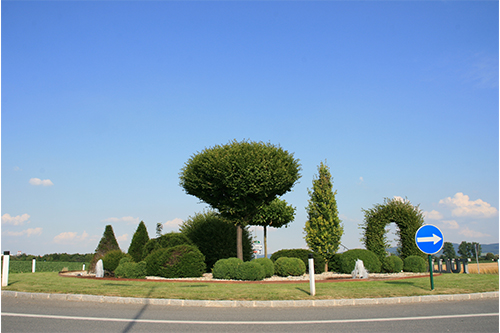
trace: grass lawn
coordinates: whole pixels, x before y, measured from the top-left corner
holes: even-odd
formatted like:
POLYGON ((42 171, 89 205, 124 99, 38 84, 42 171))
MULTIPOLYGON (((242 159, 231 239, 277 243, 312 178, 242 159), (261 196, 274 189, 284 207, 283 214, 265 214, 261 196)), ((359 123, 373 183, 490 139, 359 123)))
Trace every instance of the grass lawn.
POLYGON ((52 272, 42 272, 40 273, 25 273, 9 274, 9 285, 1 290, 46 293, 81 294, 149 298, 212 300, 288 300, 372 298, 427 295, 473 293, 499 290, 499 276, 491 274, 444 274, 434 277, 435 290, 430 292, 430 277, 425 277, 399 280, 377 281, 320 282, 316 282, 316 297, 309 296, 309 283, 277 284, 231 284, 196 282, 132 281, 88 279, 69 277, 62 277, 52 272))

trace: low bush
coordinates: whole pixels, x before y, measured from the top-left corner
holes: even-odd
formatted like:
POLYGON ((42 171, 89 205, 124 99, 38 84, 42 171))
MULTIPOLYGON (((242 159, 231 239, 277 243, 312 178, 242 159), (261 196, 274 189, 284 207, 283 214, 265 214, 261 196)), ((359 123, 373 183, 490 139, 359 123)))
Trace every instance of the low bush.
POLYGON ((377 256, 371 251, 364 249, 353 249, 345 252, 341 254, 340 261, 340 272, 346 274, 350 274, 354 269, 356 260, 359 259, 363 261, 363 264, 366 270, 371 273, 381 273, 381 263, 377 256))
POLYGON ((425 272, 427 271, 426 262, 422 257, 418 256, 410 256, 404 259, 403 271, 407 272, 425 272))
POLYGON ((265 275, 265 272, 263 266, 258 263, 256 263, 252 261, 247 261, 238 266, 236 273, 236 279, 239 280, 246 280, 255 281, 264 279, 265 275))
POLYGON ((226 259, 221 259, 217 261, 214 265, 212 269, 213 278, 218 279, 237 279, 237 273, 238 267, 244 262, 240 259, 236 258, 228 258, 226 259))
POLYGON ((387 273, 397 273, 402 271, 403 269, 403 263, 402 259, 397 256, 388 256, 383 259, 382 266, 383 271, 387 273))
POLYGON ((142 256, 143 260, 151 253, 159 249, 172 247, 185 244, 190 245, 194 245, 192 241, 188 237, 180 233, 172 232, 163 235, 157 238, 151 239, 144 245, 143 250, 143 254, 142 256))
POLYGON ((116 277, 125 278, 144 278, 147 274, 147 265, 145 261, 142 261, 138 263, 133 262, 131 259, 124 257, 120 262, 114 273, 116 277))
POLYGON ((162 248, 152 252, 145 259, 147 266, 147 274, 151 276, 159 276, 167 278, 201 277, 205 271, 205 259, 202 253, 195 246, 185 244, 167 248, 162 248))
POLYGON ((341 258, 342 254, 341 253, 337 253, 333 255, 329 262, 329 271, 334 272, 341 272, 341 258))
POLYGON ((259 264, 263 267, 265 275, 265 278, 268 278, 273 276, 274 274, 274 264, 272 260, 268 258, 258 258, 251 261, 259 264))
POLYGON ((105 270, 109 271, 113 273, 118 266, 122 258, 130 255, 125 253, 118 249, 119 250, 114 250, 107 252, 103 258, 102 257, 104 271, 105 270))
POLYGON ((306 271, 306 266, 302 260, 298 258, 281 257, 276 260, 274 264, 275 266, 275 273, 279 276, 285 277, 288 276, 298 276, 303 275, 306 271))
POLYGON ((271 255, 271 261, 276 262, 280 257, 298 258, 302 260, 306 267, 307 272, 309 270, 308 257, 311 252, 313 254, 315 274, 320 274, 324 272, 325 268, 325 264, 324 260, 320 255, 309 250, 303 249, 284 249, 276 252, 271 255))

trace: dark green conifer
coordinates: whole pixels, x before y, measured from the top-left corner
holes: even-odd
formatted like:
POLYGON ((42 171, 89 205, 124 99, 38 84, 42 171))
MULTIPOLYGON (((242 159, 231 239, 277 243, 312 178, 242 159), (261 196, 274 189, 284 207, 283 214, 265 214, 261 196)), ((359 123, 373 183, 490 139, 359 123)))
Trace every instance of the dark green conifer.
POLYGON ((131 243, 128 250, 128 254, 132 256, 133 260, 137 263, 141 261, 144 246, 149 240, 148 232, 146 227, 143 221, 141 221, 137 229, 132 238, 131 243))

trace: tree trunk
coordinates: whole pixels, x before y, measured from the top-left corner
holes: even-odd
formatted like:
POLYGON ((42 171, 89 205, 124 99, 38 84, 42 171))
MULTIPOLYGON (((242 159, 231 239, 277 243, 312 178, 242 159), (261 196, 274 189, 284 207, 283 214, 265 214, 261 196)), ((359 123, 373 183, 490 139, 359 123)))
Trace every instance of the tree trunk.
POLYGON ((328 272, 328 261, 329 260, 325 259, 325 272, 328 272))
POLYGON ((242 237, 242 228, 240 224, 236 225, 236 236, 237 236, 236 240, 237 244, 236 243, 237 249, 237 258, 243 260, 243 256, 242 237))
POLYGON ((265 258, 268 258, 267 247, 267 228, 268 227, 264 226, 264 250, 265 258))

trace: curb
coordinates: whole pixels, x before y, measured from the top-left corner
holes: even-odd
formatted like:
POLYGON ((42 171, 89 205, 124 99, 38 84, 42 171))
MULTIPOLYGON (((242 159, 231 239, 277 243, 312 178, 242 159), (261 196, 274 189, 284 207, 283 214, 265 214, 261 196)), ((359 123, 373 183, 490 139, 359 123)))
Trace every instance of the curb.
POLYGON ((2 291, 0 296, 24 299, 46 299, 64 301, 74 301, 104 303, 121 304, 131 304, 196 307, 209 307, 232 308, 240 307, 249 308, 257 308, 324 307, 393 304, 403 304, 432 302, 474 300, 499 298, 499 291, 491 292, 467 294, 437 295, 383 298, 342 299, 320 300, 295 300, 259 301, 236 301, 194 300, 166 299, 123 297, 88 295, 78 294, 60 294, 34 293, 10 291, 2 291))

